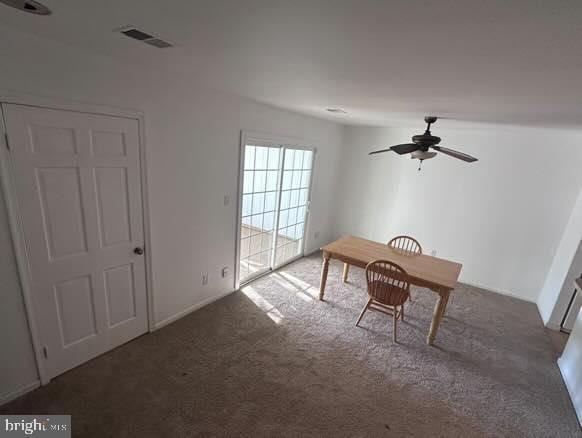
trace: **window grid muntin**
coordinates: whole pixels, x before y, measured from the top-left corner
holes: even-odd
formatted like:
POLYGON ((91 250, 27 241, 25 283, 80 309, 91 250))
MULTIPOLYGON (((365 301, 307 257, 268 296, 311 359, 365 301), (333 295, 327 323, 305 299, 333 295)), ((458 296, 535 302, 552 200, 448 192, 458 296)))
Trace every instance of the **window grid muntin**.
POLYGON ((268 268, 271 264, 269 253, 273 252, 271 248, 274 236, 276 206, 277 202, 278 184, 280 171, 279 164, 280 148, 260 147, 248 144, 245 148, 245 158, 243 178, 243 209, 245 200, 250 214, 241 215, 241 227, 248 227, 248 236, 244 237, 241 229, 240 278, 244 279, 252 274, 253 264, 257 265, 257 269, 268 268), (258 156, 266 163, 266 168, 256 168, 258 156), (273 208, 265 211, 268 199, 274 203, 273 208), (265 216, 272 215, 270 226, 265 223, 265 216), (249 165, 246 161, 250 156, 254 160, 253 165, 249 165), (259 174, 260 183, 257 183, 257 172, 265 172, 259 174), (274 199, 269 199, 267 194, 275 194, 274 199), (263 148, 260 155, 256 152, 258 148, 263 148), (244 182, 252 177, 252 183, 244 182), (253 148, 247 153, 247 147, 253 148), (271 180, 274 174, 276 181, 271 180), (245 250, 245 255, 243 258, 243 250, 245 250), (278 164, 274 169, 274 163, 278 164), (252 191, 248 190, 252 187, 252 191))
POLYGON ((277 231, 277 243, 275 264, 278 265, 300 254, 305 232, 305 220, 311 179, 313 152, 308 150, 301 150, 289 148, 284 151, 285 156, 282 174, 281 201, 279 213, 279 225, 277 231), (294 159, 292 163, 287 154, 294 159), (301 155, 301 159, 296 158, 301 155))

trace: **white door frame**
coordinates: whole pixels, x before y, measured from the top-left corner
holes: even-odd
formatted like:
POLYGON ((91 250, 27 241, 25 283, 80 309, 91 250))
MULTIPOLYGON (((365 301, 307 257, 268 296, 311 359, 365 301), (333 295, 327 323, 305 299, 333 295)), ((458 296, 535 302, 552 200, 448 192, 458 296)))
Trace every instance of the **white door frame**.
MULTIPOLYGON (((317 148, 309 145, 315 143, 296 138, 279 136, 271 134, 253 131, 241 130, 239 150, 239 169, 237 199, 236 226, 235 258, 234 263, 234 282, 233 286, 234 290, 240 289, 240 267, 239 263, 240 253, 241 224, 244 165, 245 147, 248 141, 249 141, 265 146, 274 144, 284 148, 289 148, 307 150, 311 150, 313 153, 308 195, 308 207, 306 210, 306 218, 300 254, 282 264, 276 266, 273 263, 273 270, 277 269, 298 259, 304 256, 306 238, 309 234, 312 186, 314 176, 317 152, 317 148)), ((271 271, 267 271, 252 279, 256 279, 271 271)), ((277 231, 275 228, 274 232, 276 235, 277 231)))
MULTIPOLYGON (((4 115, 0 107, 0 180, 6 204, 10 229, 25 307, 29 327, 39 376, 42 385, 48 384, 50 380, 44 368, 44 356, 32 303, 32 279, 21 218, 15 186, 14 170, 7 140, 7 131, 4 120, 4 115)), ((144 114, 139 111, 112 108, 105 106, 63 101, 51 98, 44 98, 27 95, 19 95, 0 93, 0 104, 17 104, 50 109, 134 119, 138 121, 141 184, 142 190, 141 195, 142 199, 145 253, 146 291, 148 318, 148 332, 155 330, 154 315, 152 265, 152 250, 150 228, 150 211, 148 199, 147 164, 145 142, 145 125, 144 114)))

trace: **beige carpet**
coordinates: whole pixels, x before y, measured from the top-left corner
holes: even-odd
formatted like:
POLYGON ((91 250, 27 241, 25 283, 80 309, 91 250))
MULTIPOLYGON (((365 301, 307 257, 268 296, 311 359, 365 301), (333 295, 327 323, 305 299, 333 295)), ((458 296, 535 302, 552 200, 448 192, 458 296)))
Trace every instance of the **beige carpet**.
POLYGON ((358 329, 353 324, 366 298, 362 270, 353 269, 350 284, 341 284, 341 264, 331 263, 325 304, 316 300, 320 263, 319 255, 301 260, 157 332, 142 337, 55 379, 50 384, 0 408, 1 413, 72 413, 74 436, 117 437, 260 436, 451 437, 503 436, 510 437, 578 437, 582 435, 555 362, 553 351, 534 305, 463 285, 452 294, 447 315, 438 334, 436 347, 427 347, 425 340, 436 296, 428 290, 414 290, 414 300, 407 308, 407 321, 399 326, 399 345, 391 343, 391 318, 379 313, 368 313, 358 329))

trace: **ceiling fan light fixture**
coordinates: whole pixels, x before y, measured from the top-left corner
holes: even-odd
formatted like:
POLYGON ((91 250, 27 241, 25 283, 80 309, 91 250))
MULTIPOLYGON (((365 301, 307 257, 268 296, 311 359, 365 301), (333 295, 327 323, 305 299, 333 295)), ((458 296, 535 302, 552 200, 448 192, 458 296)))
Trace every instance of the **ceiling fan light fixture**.
POLYGON ((423 160, 430 159, 436 156, 438 154, 435 152, 418 150, 411 153, 411 159, 416 159, 423 160))

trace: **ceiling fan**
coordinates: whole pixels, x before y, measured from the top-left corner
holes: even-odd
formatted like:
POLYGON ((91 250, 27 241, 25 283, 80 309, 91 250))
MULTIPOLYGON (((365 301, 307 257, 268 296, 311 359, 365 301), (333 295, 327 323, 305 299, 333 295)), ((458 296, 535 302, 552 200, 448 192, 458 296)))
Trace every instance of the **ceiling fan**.
POLYGON ((437 121, 437 117, 428 116, 423 119, 427 124, 426 131, 422 134, 412 136, 412 143, 399 144, 385 149, 370 152, 369 155, 393 151, 400 155, 411 153, 411 159, 417 159, 420 161, 419 170, 423 160, 429 159, 435 157, 439 152, 467 162, 474 162, 478 159, 467 154, 444 147, 438 145, 442 138, 431 135, 430 127, 437 121), (429 151, 429 149, 432 149, 438 152, 429 151))

